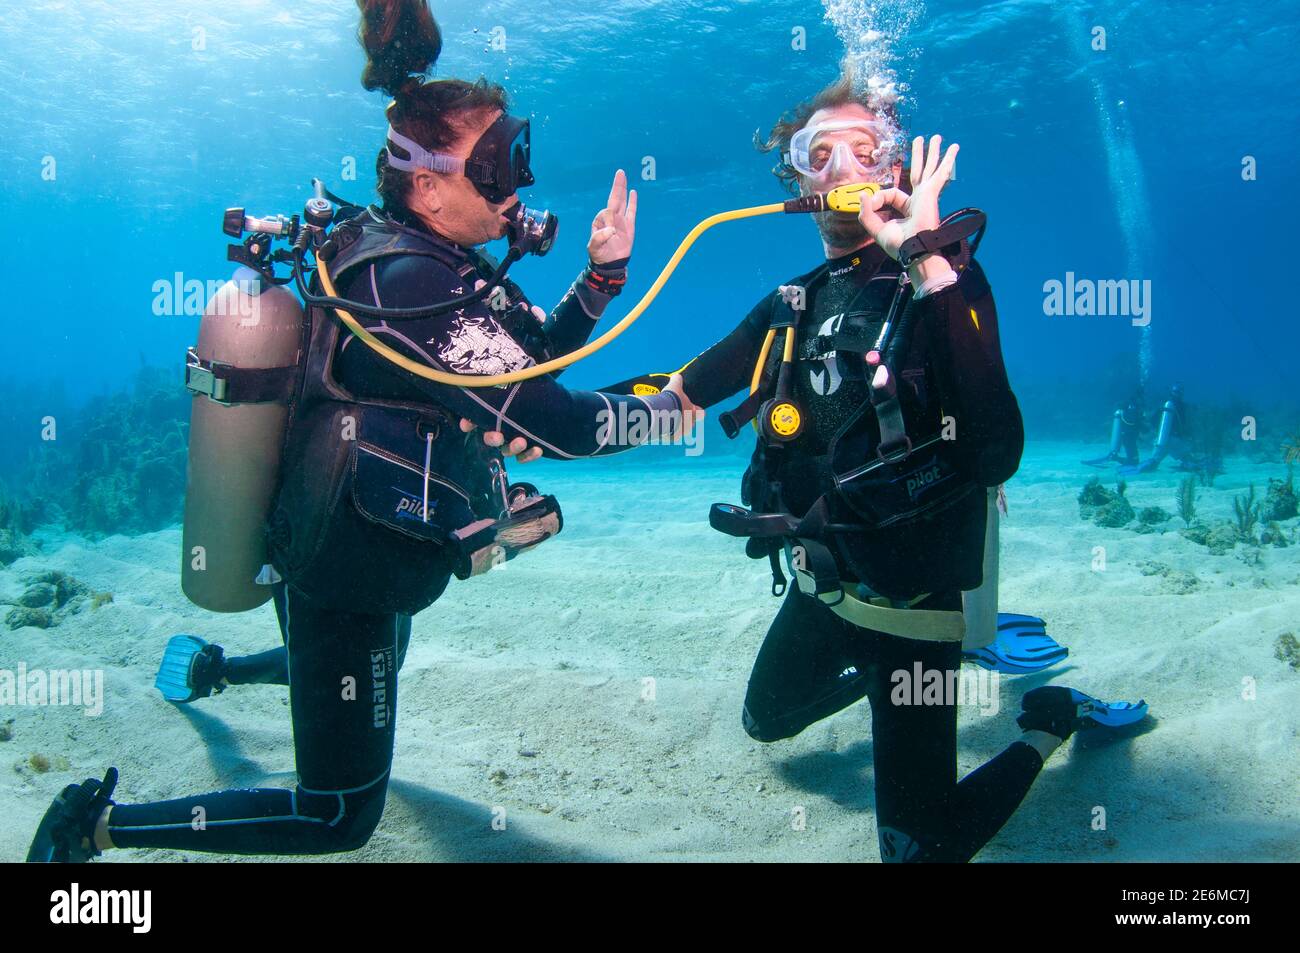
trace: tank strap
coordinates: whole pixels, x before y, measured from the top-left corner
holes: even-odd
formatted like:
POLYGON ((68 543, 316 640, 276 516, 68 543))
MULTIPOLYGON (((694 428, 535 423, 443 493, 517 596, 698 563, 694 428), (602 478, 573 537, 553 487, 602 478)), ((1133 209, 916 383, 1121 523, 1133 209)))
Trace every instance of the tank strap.
POLYGON ((192 346, 187 349, 185 372, 185 388, 197 396, 205 396, 220 404, 266 403, 289 400, 295 395, 300 369, 298 364, 271 368, 239 368, 226 363, 200 359, 192 346))

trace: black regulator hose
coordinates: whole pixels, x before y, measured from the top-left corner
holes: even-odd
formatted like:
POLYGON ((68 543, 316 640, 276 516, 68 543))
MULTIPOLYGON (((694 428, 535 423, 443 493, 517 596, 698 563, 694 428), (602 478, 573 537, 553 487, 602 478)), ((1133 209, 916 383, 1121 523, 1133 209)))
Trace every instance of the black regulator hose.
POLYGON ((405 309, 376 307, 333 296, 312 294, 308 289, 304 276, 304 249, 294 245, 293 272, 296 285, 305 302, 314 306, 345 309, 353 314, 389 321, 399 321, 414 320, 441 315, 481 300, 489 295, 504 276, 512 264, 523 255, 515 248, 511 248, 498 267, 481 288, 465 296, 432 305, 405 309))

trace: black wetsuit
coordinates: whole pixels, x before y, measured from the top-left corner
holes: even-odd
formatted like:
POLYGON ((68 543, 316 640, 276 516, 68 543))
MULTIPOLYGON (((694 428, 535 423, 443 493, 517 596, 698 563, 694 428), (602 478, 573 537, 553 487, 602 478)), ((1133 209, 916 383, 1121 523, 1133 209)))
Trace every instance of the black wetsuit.
MULTIPOLYGON (((273 588, 284 647, 226 663, 230 681, 288 683, 298 781, 296 788, 234 789, 156 803, 114 806, 109 831, 115 845, 248 854, 318 854, 355 849, 366 843, 382 815, 393 754, 398 675, 410 637, 411 617, 403 614, 324 609, 282 581, 273 588)), ((624 403, 641 410, 670 411, 680 407, 670 393, 643 398, 566 390, 550 375, 506 387, 471 390, 427 382, 399 370, 348 336, 340 343, 334 367, 339 383, 359 398, 385 398, 431 404, 512 437, 521 435, 553 457, 566 458, 601 455, 625 449, 598 417, 624 403)), ((486 300, 443 316, 390 325, 373 319, 362 320, 372 332, 409 357, 444 370, 483 374, 519 369, 535 362, 517 338, 527 339, 526 324, 507 329, 486 300)), ((345 277, 344 297, 364 303, 410 308, 447 300, 472 290, 457 271, 427 257, 402 256, 381 259, 345 277)), ((576 283, 545 323, 552 355, 567 353, 585 342, 608 298, 576 283)), ((520 318, 527 314, 527 301, 514 310, 520 318)), ((492 268, 485 262, 480 270, 485 278, 492 268)))
MULTIPOLYGON (((959 782, 956 773, 956 704, 898 705, 891 703, 892 675, 920 663, 926 671, 955 672, 961 664, 961 643, 907 639, 855 626, 792 585, 755 660, 745 701, 742 724, 751 736, 766 743, 792 737, 809 725, 865 697, 871 704, 877 819, 883 860, 966 861, 992 837, 1017 807, 1043 764, 1038 751, 1020 741, 959 782)), ((961 464, 968 477, 983 488, 998 485, 1015 473, 1023 447, 1022 418, 1004 372, 991 294, 969 302, 965 294, 984 280, 974 264, 957 284, 911 303, 917 345, 895 370, 903 385, 914 388, 958 423, 961 464)), ((860 354, 828 353, 807 341, 876 327, 897 285, 901 268, 874 245, 830 263, 822 284, 809 284, 795 351, 807 356, 798 363, 794 394, 809 421, 804 432, 783 452, 778 474, 789 509, 798 517, 826 490, 826 451, 833 437, 868 396, 868 379, 860 354)), ((935 591, 926 582, 946 563, 982 554, 986 499, 982 489, 943 512, 937 551, 919 551, 915 524, 870 532, 837 534, 835 554, 841 579, 865 583, 874 592, 901 600, 925 596, 913 608, 961 611, 963 585, 935 591)), ((700 406, 715 405, 748 386, 780 294, 775 292, 759 302, 734 331, 691 363, 684 372, 686 394, 700 406)))

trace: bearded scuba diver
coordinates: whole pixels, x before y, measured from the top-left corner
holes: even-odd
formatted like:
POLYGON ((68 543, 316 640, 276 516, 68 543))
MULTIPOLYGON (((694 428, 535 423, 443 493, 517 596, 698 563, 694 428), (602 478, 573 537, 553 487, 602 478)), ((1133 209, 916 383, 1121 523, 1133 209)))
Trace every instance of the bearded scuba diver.
MULTIPOLYGON (((983 213, 969 208, 940 219, 937 196, 951 176, 957 148, 915 139, 907 179, 894 145, 898 128, 892 109, 856 89, 846 76, 777 124, 766 146, 784 152, 776 174, 807 202, 851 182, 873 182, 853 216, 826 209, 815 215, 827 260, 764 296, 732 332, 680 369, 687 408, 713 406, 740 390, 746 397, 720 419, 729 437, 753 427, 756 447, 740 488, 743 506, 716 503, 709 516, 713 528, 745 540, 746 555, 771 562, 773 594, 785 598, 755 660, 741 717, 747 734, 765 743, 784 739, 865 697, 871 705, 880 856, 887 861, 967 861, 996 834, 1024 798, 1047 757, 1077 729, 1114 728, 1142 720, 1146 704, 1113 706, 1053 685, 1024 695, 1020 739, 959 783, 956 773, 956 702, 950 692, 921 700, 922 685, 954 685, 967 631, 962 595, 983 587, 990 497, 1016 471, 1023 447, 1021 416, 1003 366, 993 292, 975 256, 986 223, 983 213)), ((644 373, 615 387, 645 390, 674 377, 644 373)), ((1020 633, 1036 636, 1030 619, 1006 619, 1020 633)), ((1030 652, 1021 671, 1037 665, 1030 652)))
POLYGON ((344 204, 318 184, 301 217, 226 214, 226 232, 247 237, 229 253, 241 270, 210 306, 185 366, 194 403, 184 536, 184 589, 195 603, 215 611, 245 611, 273 598, 283 647, 237 661, 193 636, 173 640, 157 681, 165 696, 181 702, 238 679, 288 684, 297 777, 294 788, 241 788, 141 804, 113 803, 117 772, 65 789, 46 811, 28 854, 32 861, 86 860, 111 847, 165 848, 229 854, 318 854, 357 849, 368 841, 383 812, 393 756, 398 683, 415 613, 433 604, 454 577, 474 576, 555 536, 563 526, 559 503, 532 485, 509 479, 503 453, 458 429, 461 416, 525 437, 553 459, 585 458, 629 449, 599 423, 611 409, 652 416, 670 426, 681 401, 671 390, 638 397, 566 389, 549 373, 504 387, 449 386, 408 370, 484 377, 527 367, 579 348, 624 280, 633 238, 636 205, 620 172, 588 244, 589 264, 550 316, 541 315, 505 273, 524 253, 546 254, 555 238, 554 218, 522 209, 515 191, 533 183, 528 120, 508 114, 505 90, 485 81, 423 80, 441 50, 441 35, 424 0, 360 0, 366 86, 389 94, 387 143, 378 158, 380 204, 364 208, 344 204), (511 242, 501 265, 489 260, 476 246, 505 235, 511 242), (290 280, 307 305, 305 315, 287 286, 290 280), (293 278, 277 276, 275 266, 292 266, 293 278))

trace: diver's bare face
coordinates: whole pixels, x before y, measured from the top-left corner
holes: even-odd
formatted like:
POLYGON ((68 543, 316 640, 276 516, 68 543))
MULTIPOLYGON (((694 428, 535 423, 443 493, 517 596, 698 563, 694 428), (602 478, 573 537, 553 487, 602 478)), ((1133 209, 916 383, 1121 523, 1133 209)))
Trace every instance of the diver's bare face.
MULTIPOLYGON (((872 240, 856 216, 834 212, 820 212, 813 216, 829 256, 861 248, 872 240)), ((810 157, 816 162, 819 156, 828 161, 834 153, 837 144, 843 143, 851 154, 867 165, 870 155, 880 144, 871 132, 861 128, 846 128, 827 131, 819 136, 810 150, 810 157)), ((825 167, 815 176, 799 175, 800 194, 824 193, 839 186, 863 181, 862 172, 851 163, 827 161, 825 167)), ((855 103, 821 109, 813 114, 806 125, 810 127, 824 123, 849 122, 857 120, 873 123, 878 119, 875 113, 855 103)), ((901 179, 902 165, 899 161, 893 165, 893 186, 897 187, 901 179)))
MULTIPOLYGON (((503 212, 518 201, 513 193, 501 203, 492 203, 485 199, 470 180, 462 173, 439 173, 421 169, 413 173, 413 187, 408 199, 412 211, 439 234, 459 245, 469 248, 504 236, 507 230, 507 221, 503 212)), ((481 135, 501 114, 499 109, 473 117, 461 128, 459 137, 448 147, 437 151, 467 160, 481 135)))

